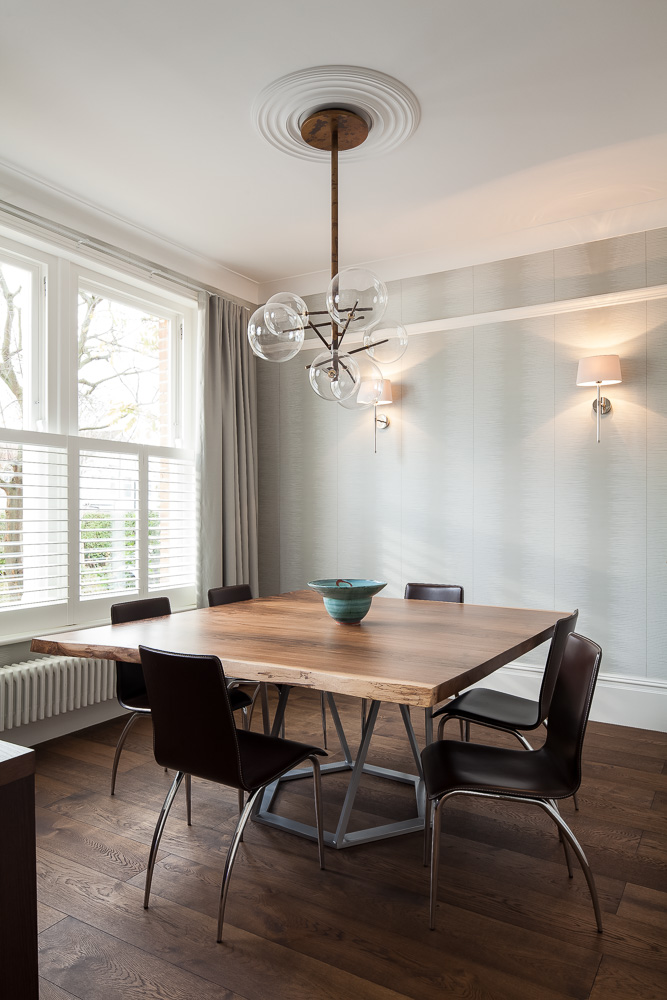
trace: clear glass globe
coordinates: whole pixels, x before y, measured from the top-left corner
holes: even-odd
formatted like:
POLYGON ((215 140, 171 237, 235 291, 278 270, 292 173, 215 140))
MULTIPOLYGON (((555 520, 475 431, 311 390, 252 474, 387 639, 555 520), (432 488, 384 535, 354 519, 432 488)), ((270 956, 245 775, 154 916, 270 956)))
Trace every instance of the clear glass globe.
POLYGON ((378 363, 388 365, 398 361, 406 351, 408 344, 408 335, 406 329, 397 321, 390 319, 386 319, 364 335, 364 345, 367 349, 369 355, 378 363))
POLYGON ((288 306, 277 303, 259 307, 251 316, 248 326, 248 337, 253 352, 262 359, 275 362, 283 362, 292 358, 299 352, 304 341, 304 325, 301 317, 288 306))
POLYGON ((343 353, 339 354, 336 361, 330 351, 325 351, 316 356, 309 369, 309 378, 312 389, 322 398, 331 401, 343 401, 352 395, 358 387, 360 380, 359 368, 355 360, 349 355, 343 353))
POLYGON ((302 319, 305 326, 308 322, 308 309, 306 303, 300 296, 295 293, 289 292, 279 292, 272 296, 265 308, 267 308, 274 303, 279 303, 287 306, 295 311, 302 319))
POLYGON ((339 401, 341 406, 350 410, 365 410, 375 405, 380 397, 382 389, 383 376, 380 369, 365 351, 353 356, 359 368, 360 376, 359 383, 352 394, 344 400, 339 401))
POLYGON ((327 290, 326 307, 333 320, 341 326, 346 324, 350 315, 354 315, 348 328, 350 332, 367 330, 382 319, 387 305, 388 295, 386 286, 377 276, 367 269, 353 267, 342 270, 332 278, 327 290))

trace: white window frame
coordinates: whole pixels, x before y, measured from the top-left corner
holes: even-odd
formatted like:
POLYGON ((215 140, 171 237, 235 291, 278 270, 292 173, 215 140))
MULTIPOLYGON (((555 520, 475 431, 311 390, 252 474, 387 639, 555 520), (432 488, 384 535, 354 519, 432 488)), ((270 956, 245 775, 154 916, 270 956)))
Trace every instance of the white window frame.
POLYGON ((196 388, 195 383, 198 328, 198 304, 196 292, 173 292, 162 284, 155 285, 117 267, 80 260, 82 255, 54 247, 51 254, 42 249, 44 241, 15 234, 7 238, 5 226, 0 231, 0 257, 35 273, 33 308, 37 317, 35 353, 36 364, 31 369, 31 426, 22 430, 0 431, 8 441, 39 444, 68 449, 68 601, 34 607, 0 610, 0 645, 61 627, 84 626, 107 621, 112 603, 151 596, 169 596, 173 610, 183 610, 196 605, 196 584, 148 591, 147 555, 147 544, 148 508, 147 473, 149 456, 192 460, 195 477, 196 388), (78 435, 78 360, 77 347, 79 285, 115 300, 127 303, 171 320, 171 399, 170 428, 173 447, 136 444, 78 435), (79 592, 79 451, 132 453, 139 456, 140 494, 139 522, 140 526, 140 569, 137 589, 108 596, 81 598, 79 592))

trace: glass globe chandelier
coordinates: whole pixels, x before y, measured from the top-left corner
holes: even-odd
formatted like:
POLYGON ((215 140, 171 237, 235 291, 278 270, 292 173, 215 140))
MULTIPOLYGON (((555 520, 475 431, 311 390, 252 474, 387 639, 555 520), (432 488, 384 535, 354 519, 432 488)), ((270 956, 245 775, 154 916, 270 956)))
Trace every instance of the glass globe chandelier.
POLYGON ((369 126, 365 118, 355 111, 336 108, 325 108, 311 114, 302 122, 300 129, 303 140, 311 147, 331 152, 331 280, 326 292, 326 310, 309 311, 303 299, 295 293, 279 292, 254 312, 248 324, 248 336, 253 352, 266 361, 284 362, 294 357, 302 348, 307 327, 316 334, 324 348, 307 368, 310 385, 320 398, 353 406, 363 383, 363 407, 376 404, 382 392, 382 374, 377 364, 390 364, 400 359, 407 348, 407 332, 401 324, 384 318, 388 297, 386 285, 371 271, 358 266, 338 270, 338 151, 352 149, 362 144, 368 136, 369 126), (345 352, 340 348, 347 333, 363 335, 363 346, 345 352), (356 354, 373 359, 370 379, 367 364, 357 363, 356 354), (330 327, 330 339, 321 332, 330 327))

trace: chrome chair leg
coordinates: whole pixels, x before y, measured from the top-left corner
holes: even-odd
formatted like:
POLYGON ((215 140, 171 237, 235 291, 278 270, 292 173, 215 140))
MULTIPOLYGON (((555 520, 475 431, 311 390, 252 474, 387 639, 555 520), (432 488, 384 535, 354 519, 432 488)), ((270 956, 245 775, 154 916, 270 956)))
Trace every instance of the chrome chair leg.
POLYGON ((600 906, 594 879, 585 855, 577 839, 558 811, 549 801, 537 799, 536 801, 552 818, 572 848, 586 878, 595 913, 598 932, 603 933, 600 906))
POLYGON ((326 715, 325 692, 321 690, 320 695, 320 705, 323 739, 323 745, 324 749, 328 749, 327 740, 327 722, 326 715))
POLYGON ((149 714, 142 712, 133 712, 126 723, 120 736, 116 748, 112 767, 111 782, 111 789, 110 793, 113 797, 115 793, 115 786, 118 766, 122 749, 128 734, 133 725, 139 716, 143 714, 149 714))
POLYGON ((575 810, 579 811, 578 799, 577 798, 577 794, 575 791, 572 796, 574 804, 575 810))
POLYGON ((424 828, 423 863, 424 867, 428 867, 430 862, 430 847, 432 806, 431 801, 426 794, 425 799, 424 828))
POLYGON ((225 863, 221 888, 218 918, 217 942, 221 944, 224 921, 224 916, 231 874, 239 844, 241 840, 244 828, 251 814, 253 805, 263 791, 263 787, 254 791, 249 797, 240 816, 229 847, 225 863))
POLYGON ((192 802, 191 789, 191 774, 185 774, 186 813, 188 826, 192 826, 191 806, 192 802))
MULTIPOLYGON (((573 874, 569 852, 566 840, 560 828, 558 828, 558 833, 559 839, 562 845, 565 857, 569 878, 573 878, 573 874)), ((549 801, 552 806, 560 815, 560 811, 556 801, 553 799, 549 801)))
POLYGON ((441 810, 443 799, 434 803, 431 845, 430 897, 430 920, 429 925, 431 930, 435 930, 435 916, 437 900, 437 890, 439 866, 440 844, 441 810))
POLYGON ((313 769, 314 791, 315 810, 318 841, 318 846, 319 866, 322 871, 325 868, 324 855, 323 821, 322 808, 321 777, 320 763, 317 756, 313 755, 308 758, 311 761, 313 769))
POLYGON ((184 772, 178 771, 165 799, 160 813, 158 818, 151 845, 147 870, 144 898, 144 909, 148 908, 153 874, 155 863, 160 841, 171 806, 182 781, 185 776, 184 772))
POLYGON ((525 749, 530 751, 534 750, 532 746, 529 742, 523 735, 523 734, 516 730, 505 730, 515 736, 525 749))

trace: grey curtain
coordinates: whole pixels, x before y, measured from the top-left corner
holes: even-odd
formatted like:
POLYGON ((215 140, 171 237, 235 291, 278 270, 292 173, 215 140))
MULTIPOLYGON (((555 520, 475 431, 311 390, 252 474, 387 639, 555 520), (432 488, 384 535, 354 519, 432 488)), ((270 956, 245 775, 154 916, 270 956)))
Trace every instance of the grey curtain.
POLYGON ((210 587, 249 582, 254 596, 258 596, 257 435, 255 361, 246 334, 249 313, 247 309, 212 294, 200 298, 201 343, 199 383, 201 392, 199 450, 200 517, 198 604, 203 607, 207 602, 207 592, 210 587))

